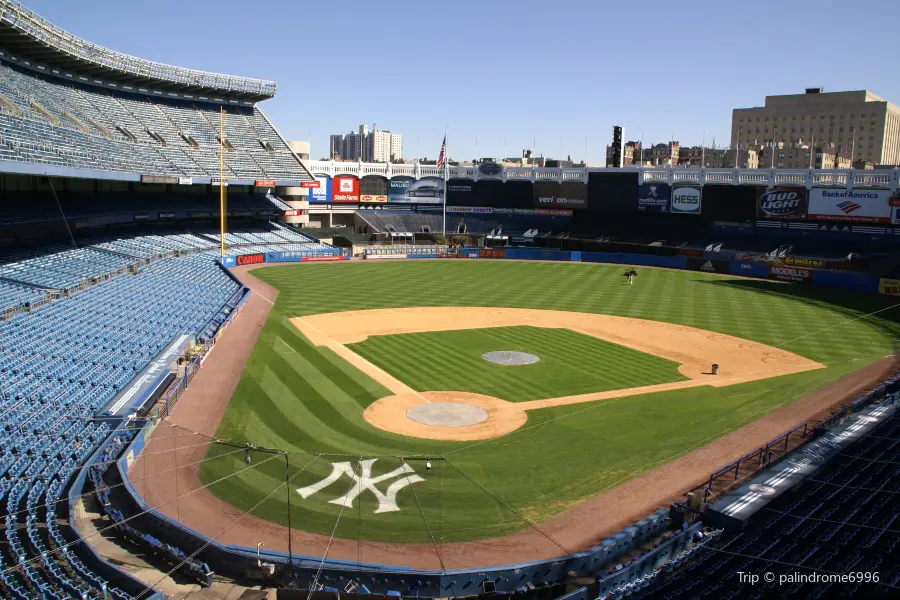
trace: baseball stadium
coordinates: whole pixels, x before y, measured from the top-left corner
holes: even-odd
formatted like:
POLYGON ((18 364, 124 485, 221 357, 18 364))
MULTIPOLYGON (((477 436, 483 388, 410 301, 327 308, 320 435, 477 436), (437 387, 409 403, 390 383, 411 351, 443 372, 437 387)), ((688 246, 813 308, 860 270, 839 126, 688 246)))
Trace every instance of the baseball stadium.
POLYGON ((76 37, 12 0, 0 0, 0 504, 6 528, 0 538, 0 597, 16 599, 280 599, 514 597, 523 600, 896 597, 900 587, 899 462, 900 223, 900 170, 534 167, 482 164, 404 164, 310 160, 308 146, 285 139, 260 106, 276 94, 275 82, 165 65, 116 52, 76 37), (734 573, 766 574, 748 584, 734 573))

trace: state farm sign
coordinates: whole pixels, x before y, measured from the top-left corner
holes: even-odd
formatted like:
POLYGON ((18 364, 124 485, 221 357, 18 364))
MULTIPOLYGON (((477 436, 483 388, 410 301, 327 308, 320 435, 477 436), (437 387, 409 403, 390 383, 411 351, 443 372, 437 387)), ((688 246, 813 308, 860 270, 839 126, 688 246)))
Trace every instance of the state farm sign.
POLYGON ((350 176, 338 176, 333 179, 332 188, 332 201, 336 203, 358 203, 360 199, 359 181, 356 177, 350 176))

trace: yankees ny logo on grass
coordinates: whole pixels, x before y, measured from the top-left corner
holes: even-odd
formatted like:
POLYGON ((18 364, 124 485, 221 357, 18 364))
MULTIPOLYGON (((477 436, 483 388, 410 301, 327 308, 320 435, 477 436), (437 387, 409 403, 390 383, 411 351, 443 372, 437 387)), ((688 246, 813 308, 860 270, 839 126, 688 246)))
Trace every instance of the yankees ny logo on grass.
POLYGON ((354 483, 348 493, 328 502, 348 508, 352 508, 354 500, 365 490, 372 492, 378 500, 379 505, 375 513, 395 512, 400 510, 396 502, 396 497, 400 490, 414 483, 423 482, 424 479, 416 475, 412 467, 405 463, 400 467, 388 473, 372 478, 372 468, 377 459, 368 459, 359 462, 361 477, 354 470, 353 463, 347 462, 332 463, 332 473, 324 479, 314 484, 296 490, 305 499, 337 482, 343 475, 347 475, 354 483), (383 494, 376 486, 381 483, 395 478, 400 478, 394 480, 383 494))

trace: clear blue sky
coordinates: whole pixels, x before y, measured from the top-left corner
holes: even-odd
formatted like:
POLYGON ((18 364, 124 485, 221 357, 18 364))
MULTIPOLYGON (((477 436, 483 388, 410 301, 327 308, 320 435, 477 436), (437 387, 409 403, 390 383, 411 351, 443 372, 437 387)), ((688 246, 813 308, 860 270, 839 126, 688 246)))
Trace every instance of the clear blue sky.
POLYGON ((732 108, 762 105, 766 94, 800 93, 806 87, 823 87, 827 91, 867 89, 900 104, 900 73, 898 69, 900 0, 617 1, 613 0, 504 2, 499 0, 428 2, 360 0, 23 0, 26 6, 80 37, 128 54, 187 67, 277 80, 279 93, 261 106, 287 139, 311 139, 313 159, 326 155, 328 135, 371 123, 404 134, 404 156, 436 156, 447 124, 449 153, 455 159, 516 154, 533 146, 547 156, 570 154, 579 161, 586 153, 590 163, 602 163, 613 124, 625 126, 626 138, 658 142, 674 137, 684 144, 700 144, 705 132, 707 143, 728 144, 732 108))

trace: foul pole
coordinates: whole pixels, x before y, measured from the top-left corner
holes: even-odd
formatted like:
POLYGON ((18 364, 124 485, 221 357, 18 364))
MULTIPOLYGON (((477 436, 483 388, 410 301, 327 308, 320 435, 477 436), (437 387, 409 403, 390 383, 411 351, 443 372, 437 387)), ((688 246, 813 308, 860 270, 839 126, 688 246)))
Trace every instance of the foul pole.
POLYGON ((219 157, 220 177, 219 181, 220 195, 220 254, 224 259, 225 253, 225 241, 226 197, 224 171, 224 138, 225 134, 224 125, 224 107, 220 107, 219 157))

